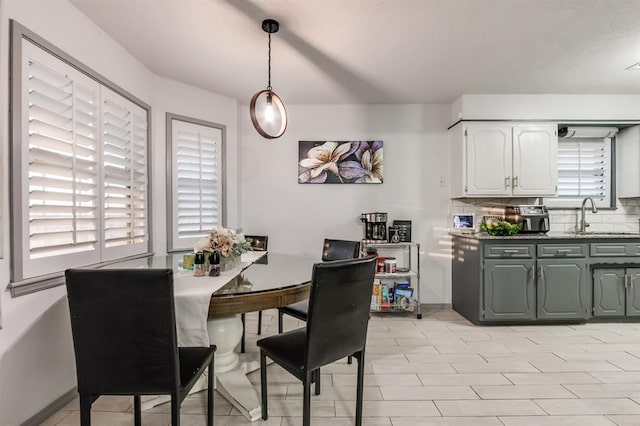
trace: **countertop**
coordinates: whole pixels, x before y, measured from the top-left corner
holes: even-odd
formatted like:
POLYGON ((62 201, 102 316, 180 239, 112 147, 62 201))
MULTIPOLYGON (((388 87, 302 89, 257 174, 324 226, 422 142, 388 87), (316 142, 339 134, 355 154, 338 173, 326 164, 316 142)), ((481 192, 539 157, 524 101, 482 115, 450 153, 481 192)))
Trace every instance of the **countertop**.
POLYGON ((471 233, 451 230, 449 234, 453 236, 482 240, 515 240, 519 239, 528 240, 572 239, 640 239, 640 233, 615 233, 617 232, 605 233, 601 232, 593 233, 588 232, 579 234, 573 233, 550 232, 545 234, 531 233, 533 234, 518 234, 510 236, 492 236, 485 232, 471 233))

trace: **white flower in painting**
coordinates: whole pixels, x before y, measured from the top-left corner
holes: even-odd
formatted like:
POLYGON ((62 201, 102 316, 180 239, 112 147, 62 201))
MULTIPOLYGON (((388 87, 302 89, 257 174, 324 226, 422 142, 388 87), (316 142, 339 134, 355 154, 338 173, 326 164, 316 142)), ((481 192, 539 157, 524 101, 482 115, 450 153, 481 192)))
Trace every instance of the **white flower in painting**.
POLYGON ((382 141, 375 141, 371 143, 364 141, 352 142, 354 149, 353 153, 359 161, 344 161, 339 164, 339 169, 340 175, 346 179, 354 179, 354 183, 382 183, 383 179, 383 148, 382 141))
POLYGON ((344 143, 340 144, 334 141, 328 141, 323 144, 312 148, 307 151, 307 158, 302 159, 298 164, 308 170, 299 175, 299 183, 324 183, 327 178, 327 172, 330 172, 336 176, 343 182, 338 166, 338 162, 347 156, 352 153, 351 147, 351 143, 344 143))

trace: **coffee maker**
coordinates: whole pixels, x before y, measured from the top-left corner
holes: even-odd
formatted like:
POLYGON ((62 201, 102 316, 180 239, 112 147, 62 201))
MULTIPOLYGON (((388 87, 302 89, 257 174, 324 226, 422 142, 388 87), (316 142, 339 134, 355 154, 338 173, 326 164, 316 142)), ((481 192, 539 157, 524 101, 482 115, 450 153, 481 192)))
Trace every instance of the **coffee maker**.
POLYGON ((387 242, 387 228, 386 224, 387 220, 387 213, 374 212, 372 213, 362 213, 360 219, 365 225, 365 233, 364 240, 372 242, 387 242))

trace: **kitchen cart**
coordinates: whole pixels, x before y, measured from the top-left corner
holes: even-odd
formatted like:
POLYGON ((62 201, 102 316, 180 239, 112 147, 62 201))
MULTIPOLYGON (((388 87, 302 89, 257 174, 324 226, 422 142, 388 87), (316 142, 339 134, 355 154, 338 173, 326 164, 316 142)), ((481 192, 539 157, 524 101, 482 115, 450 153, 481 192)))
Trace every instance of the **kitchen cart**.
POLYGON ((422 319, 420 297, 420 244, 415 242, 404 242, 392 243, 368 240, 362 240, 361 249, 365 256, 369 247, 376 248, 379 259, 381 257, 388 258, 393 256, 396 260, 395 272, 387 271, 377 271, 375 277, 382 285, 386 285, 388 289, 398 288, 402 288, 402 284, 408 284, 413 293, 411 297, 404 295, 394 299, 391 303, 379 303, 374 296, 371 307, 372 312, 415 312, 417 319, 422 319))

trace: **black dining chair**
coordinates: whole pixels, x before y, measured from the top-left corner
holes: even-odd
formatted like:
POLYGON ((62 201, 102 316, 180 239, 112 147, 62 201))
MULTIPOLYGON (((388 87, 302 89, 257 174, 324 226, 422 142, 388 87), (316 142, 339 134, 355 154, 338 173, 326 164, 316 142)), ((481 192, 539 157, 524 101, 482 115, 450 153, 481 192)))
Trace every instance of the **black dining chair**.
MULTIPOLYGON (((360 255, 360 242, 356 241, 329 239, 325 239, 323 244, 322 261, 331 261, 358 258, 360 255)), ((308 300, 305 300, 278 308, 278 332, 283 333, 283 317, 285 314, 306 322, 308 315, 308 300)))
POLYGON ((134 395, 134 421, 137 426, 141 425, 141 395, 171 395, 171 425, 178 426, 180 419, 180 406, 190 390, 203 373, 208 369, 207 425, 213 426, 214 356, 216 347, 178 347, 176 329, 173 284, 173 273, 171 269, 69 269, 65 273, 77 375, 81 422, 82 426, 90 426, 92 404, 100 395, 134 395))
MULTIPOLYGON (((251 246, 253 251, 267 251, 268 243, 268 236, 245 235, 245 238, 251 239, 251 246)), ((242 312, 241 316, 242 326, 242 333, 240 353, 245 353, 245 328, 246 314, 242 312)), ((258 320, 257 335, 261 335, 262 319, 262 311, 258 311, 258 320)))
POLYGON ((261 379, 262 419, 268 419, 267 390, 267 374, 266 357, 270 358, 303 383, 303 426, 310 426, 310 404, 311 384, 315 383, 315 395, 320 394, 320 368, 346 356, 353 356, 358 360, 357 379, 356 412, 355 425, 362 425, 362 410, 365 350, 368 323, 370 315, 370 305, 376 262, 374 257, 363 258, 314 264, 313 268, 308 315, 306 327, 293 330, 258 340, 257 344, 260 349, 261 379))

